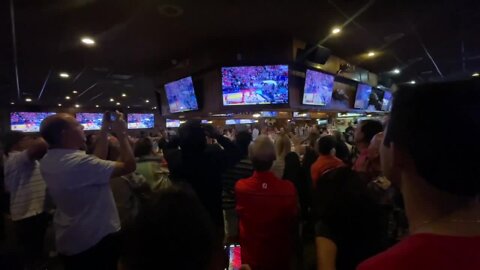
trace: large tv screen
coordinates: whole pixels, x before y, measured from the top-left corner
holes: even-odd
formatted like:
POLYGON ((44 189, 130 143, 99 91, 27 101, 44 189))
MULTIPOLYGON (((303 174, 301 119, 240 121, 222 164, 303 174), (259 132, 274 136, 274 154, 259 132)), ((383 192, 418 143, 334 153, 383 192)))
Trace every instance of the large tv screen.
POLYGON ((168 103, 170 112, 173 113, 190 111, 194 110, 198 110, 198 106, 197 99, 195 93, 193 84, 192 77, 187 77, 182 79, 172 82, 165 84, 165 89, 168 103))
POLYGON ((385 91, 384 93, 382 105, 382 111, 391 111, 392 102, 393 98, 392 93, 388 91, 385 91))
POLYGON ((180 120, 178 120, 166 119, 166 127, 169 128, 176 128, 180 127, 181 123, 180 124, 180 120))
POLYGON ((359 83, 357 87, 357 91, 355 101, 354 108, 357 109, 366 109, 369 103, 370 97, 372 91, 372 87, 366 84, 359 83))
POLYGON ((315 71, 311 70, 307 70, 304 90, 303 101, 303 105, 317 105, 324 106, 331 102, 334 83, 334 76, 320 72, 315 71))
POLYGON ((135 113, 131 114, 128 114, 127 119, 128 125, 128 129, 146 129, 153 128, 154 126, 154 114, 148 114, 135 113))
POLYGON ((77 121, 84 127, 84 130, 100 130, 102 125, 103 119, 103 113, 77 113, 76 116, 77 121))
POLYGON ((337 110, 348 110, 353 108, 355 100, 355 92, 356 88, 355 84, 351 83, 344 83, 336 81, 335 80, 333 88, 332 98, 330 103, 326 105, 326 109, 337 110))
POLYGON ((373 88, 370 95, 369 100, 367 111, 381 111, 383 103, 383 101, 384 91, 380 89, 376 88, 373 88))
POLYGON ((56 114, 53 112, 11 112, 10 115, 11 131, 35 132, 39 132, 41 122, 50 115, 56 114))
POLYGON ((270 65, 268 66, 255 66, 233 67, 222 67, 222 74, 223 103, 225 106, 238 105, 282 104, 288 104, 288 65, 270 65))

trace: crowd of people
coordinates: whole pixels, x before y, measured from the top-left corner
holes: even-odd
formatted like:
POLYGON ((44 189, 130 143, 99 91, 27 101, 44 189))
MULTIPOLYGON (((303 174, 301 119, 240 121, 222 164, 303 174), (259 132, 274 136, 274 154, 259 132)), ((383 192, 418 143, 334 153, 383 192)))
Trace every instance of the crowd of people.
POLYGON ((470 126, 473 138, 480 134, 479 81, 404 86, 397 93, 388 123, 370 119, 361 121, 343 131, 293 125, 275 128, 259 127, 237 131, 229 130, 227 137, 218 129, 195 120, 186 121, 175 133, 162 132, 157 136, 144 136, 134 139, 128 136, 126 123, 121 112, 111 119, 106 113, 99 133, 87 136, 75 118, 67 114, 50 115, 42 122, 38 137, 15 131, 7 132, 3 139, 3 183, 8 199, 6 212, 13 225, 20 252, 17 256, 0 250, 0 269, 45 269, 45 232, 52 223, 55 236, 55 249, 64 269, 115 269, 130 270, 153 269, 197 269, 212 270, 228 268, 228 254, 224 247, 235 243, 241 246, 242 269, 260 270, 279 269, 358 270, 398 269, 480 269, 480 207, 479 202, 480 186, 478 161, 470 154, 480 152, 480 145, 474 141, 456 139, 446 132, 443 123, 458 123, 462 126, 470 126), (439 114, 445 108, 451 109, 448 114, 439 114), (463 100, 457 106, 450 100, 463 100), (309 251, 308 245, 313 244, 315 252, 309 251))

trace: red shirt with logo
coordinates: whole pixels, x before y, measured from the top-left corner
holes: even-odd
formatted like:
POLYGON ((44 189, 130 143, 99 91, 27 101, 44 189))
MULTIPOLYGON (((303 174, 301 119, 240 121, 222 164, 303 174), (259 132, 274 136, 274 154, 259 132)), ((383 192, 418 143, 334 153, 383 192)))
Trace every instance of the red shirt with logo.
POLYGON ((429 234, 416 234, 405 239, 401 242, 388 250, 360 264, 357 270, 382 270, 386 269, 393 270, 401 270, 405 269, 412 270, 423 270, 427 269, 444 270, 471 270, 480 269, 480 236, 472 237, 466 237, 448 236, 429 234))
POLYGON ((295 187, 290 181, 278 179, 271 171, 261 172, 256 171, 250 178, 240 180, 235 184, 236 204, 236 208, 239 219, 240 234, 239 234, 242 253, 242 263, 250 265, 252 269, 289 269, 293 254, 294 238, 296 227, 296 220, 298 211, 297 198, 295 187))

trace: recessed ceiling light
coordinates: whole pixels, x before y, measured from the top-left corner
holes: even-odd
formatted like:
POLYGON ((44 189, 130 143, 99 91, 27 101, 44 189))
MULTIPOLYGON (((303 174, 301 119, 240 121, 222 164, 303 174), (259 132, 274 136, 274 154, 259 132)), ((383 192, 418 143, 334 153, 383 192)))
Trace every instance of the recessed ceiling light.
POLYGON ((393 72, 395 74, 400 74, 401 70, 400 72, 400 69, 396 68, 398 69, 394 69, 393 72))
POLYGON ((130 108, 130 106, 127 106, 127 108, 130 108))
POLYGON ((57 104, 59 108, 60 107, 63 105, 60 103, 57 104))
POLYGON ((66 100, 70 100, 70 97, 68 96, 65 97, 66 100))
POLYGON ((89 37, 83 37, 81 40, 81 42, 85 44, 85 45, 92 46, 95 44, 95 40, 89 37))
POLYGON ((154 109, 154 110, 158 108, 156 107, 151 108, 154 109))
POLYGON ((9 103, 12 105, 15 105, 15 103, 13 102, 9 103))
POLYGON ((79 104, 75 104, 75 107, 78 108, 81 106, 79 104))
POLYGON ((99 108, 99 105, 95 105, 96 108, 99 108))
POLYGON ((59 76, 62 78, 68 78, 71 76, 69 74, 65 72, 61 72, 60 74, 59 72, 59 76))
POLYGON ((480 73, 476 72, 472 74, 472 77, 479 77, 480 75, 480 73))
POLYGON ((340 33, 341 31, 342 30, 338 27, 334 27, 331 32, 331 33, 335 35, 340 33))
POLYGON ((73 94, 77 94, 78 93, 75 89, 73 92, 73 94))
POLYGON ((31 102, 33 100, 30 98, 26 98, 25 101, 27 102, 31 102))
POLYGON ((117 102, 116 105, 121 105, 120 102, 117 102))
POLYGON ((114 102, 115 100, 112 98, 110 98, 110 102, 114 102))
POLYGON ((147 99, 147 100, 144 101, 147 103, 151 102, 147 99))
POLYGON ((369 52, 368 53, 368 57, 372 57, 375 56, 375 52, 371 51, 369 52))
POLYGON ((122 97, 126 97, 127 95, 124 93, 122 93, 122 97))
POLYGON ((417 81, 414 80, 410 81, 410 84, 416 84, 416 82, 417 81))

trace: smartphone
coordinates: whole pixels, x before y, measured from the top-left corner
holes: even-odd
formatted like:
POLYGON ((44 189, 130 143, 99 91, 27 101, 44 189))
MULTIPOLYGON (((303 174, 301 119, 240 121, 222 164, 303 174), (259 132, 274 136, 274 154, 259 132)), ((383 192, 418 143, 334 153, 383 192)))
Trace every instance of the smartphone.
POLYGON ((227 249, 229 258, 229 263, 228 270, 238 270, 240 269, 242 264, 241 259, 241 246, 237 244, 231 244, 233 245, 229 245, 227 249))

